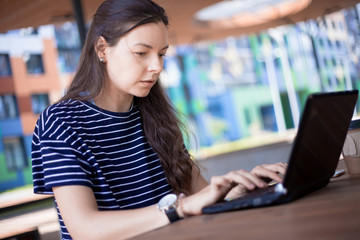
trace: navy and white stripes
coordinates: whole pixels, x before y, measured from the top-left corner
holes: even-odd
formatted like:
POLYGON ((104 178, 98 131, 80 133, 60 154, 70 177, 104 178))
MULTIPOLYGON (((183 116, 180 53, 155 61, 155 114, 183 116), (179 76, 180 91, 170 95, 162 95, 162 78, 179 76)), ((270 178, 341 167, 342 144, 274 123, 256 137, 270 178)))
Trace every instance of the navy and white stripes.
MULTIPOLYGON (((90 103, 76 100, 68 100, 51 106, 40 115, 34 131, 32 145, 32 160, 34 193, 52 194, 52 187, 68 185, 82 185, 92 188, 100 210, 110 210, 133 209, 147 206, 157 203, 161 197, 170 192, 171 188, 166 179, 158 157, 146 140, 143 132, 140 114, 135 105, 127 113, 115 113, 101 109, 90 103)), ((62 221, 59 212, 59 218, 64 239, 71 239, 62 221)))

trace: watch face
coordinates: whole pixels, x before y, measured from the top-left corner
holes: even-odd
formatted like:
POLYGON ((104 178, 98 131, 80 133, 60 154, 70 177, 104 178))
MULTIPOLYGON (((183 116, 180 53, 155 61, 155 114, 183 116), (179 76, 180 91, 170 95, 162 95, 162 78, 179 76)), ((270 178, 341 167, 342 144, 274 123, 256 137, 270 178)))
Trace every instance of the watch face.
POLYGON ((166 195, 162 198, 161 199, 158 204, 159 209, 164 210, 170 209, 169 208, 169 207, 176 203, 177 199, 177 196, 174 194, 168 194, 166 195))

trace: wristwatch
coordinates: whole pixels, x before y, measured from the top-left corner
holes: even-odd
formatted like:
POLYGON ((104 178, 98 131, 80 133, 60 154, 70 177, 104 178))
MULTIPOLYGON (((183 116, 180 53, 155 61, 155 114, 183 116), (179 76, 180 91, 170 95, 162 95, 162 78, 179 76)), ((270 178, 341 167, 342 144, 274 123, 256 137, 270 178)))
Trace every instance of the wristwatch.
POLYGON ((163 197, 162 197, 158 203, 158 209, 166 214, 171 223, 172 223, 180 219, 182 219, 181 218, 177 212, 176 210, 177 206, 177 196, 174 194, 168 194, 163 197))

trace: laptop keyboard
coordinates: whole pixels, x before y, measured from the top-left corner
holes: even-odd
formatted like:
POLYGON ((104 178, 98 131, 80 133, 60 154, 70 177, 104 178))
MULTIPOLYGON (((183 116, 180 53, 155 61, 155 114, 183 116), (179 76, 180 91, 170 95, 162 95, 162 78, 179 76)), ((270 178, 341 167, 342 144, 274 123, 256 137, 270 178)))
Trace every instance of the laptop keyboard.
POLYGON ((228 199, 222 202, 217 203, 202 209, 202 212, 206 214, 221 212, 234 210, 239 209, 244 209, 252 207, 263 206, 269 205, 275 203, 284 193, 281 186, 279 188, 279 184, 275 184, 266 188, 257 189, 246 194, 232 199, 228 199))

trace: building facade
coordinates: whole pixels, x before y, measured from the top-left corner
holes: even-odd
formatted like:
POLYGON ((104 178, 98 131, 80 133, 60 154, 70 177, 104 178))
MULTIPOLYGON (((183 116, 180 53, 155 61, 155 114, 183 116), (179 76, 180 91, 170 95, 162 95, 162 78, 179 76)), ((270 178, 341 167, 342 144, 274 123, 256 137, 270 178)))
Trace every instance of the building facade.
MULTIPOLYGON (((198 147, 216 147, 219 143, 230 142, 236 141, 256 135, 272 132, 281 132, 298 127, 301 113, 308 95, 314 92, 322 92, 360 89, 360 35, 359 6, 331 14, 315 20, 270 29, 256 34, 240 36, 233 36, 221 41, 196 43, 192 45, 177 46, 175 51, 166 58, 165 69, 168 76, 166 82, 168 92, 175 105, 186 115, 188 124, 197 137, 198 141, 198 147)), ((358 102, 355 113, 359 114, 360 110, 358 102)))
MULTIPOLYGON (((185 141, 189 149, 220 148, 256 136, 272 133, 283 133, 298 126, 301 113, 307 96, 313 92, 360 89, 360 23, 359 19, 360 5, 353 8, 345 10, 317 19, 267 30, 256 34, 229 37, 220 41, 200 42, 189 45, 173 46, 169 49, 161 79, 172 102, 182 113, 180 117, 196 139, 190 138, 185 141)), ((76 69, 81 50, 77 29, 75 23, 66 23, 62 25, 41 27, 37 30, 31 29, 13 31, 0 35, 0 192, 32 183, 30 156, 31 137, 38 115, 45 107, 59 99, 63 90, 76 69)), ((355 113, 360 114, 359 102, 355 113)))
POLYGON ((52 27, 42 27, 37 30, 31 29, 12 31, 5 34, 0 34, 0 192, 32 183, 31 164, 30 156, 32 135, 37 118, 39 113, 45 109, 54 99, 58 98, 61 92, 57 63, 58 56, 52 27))

